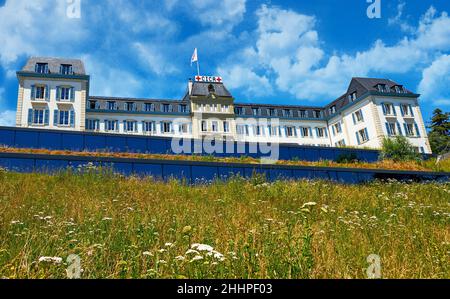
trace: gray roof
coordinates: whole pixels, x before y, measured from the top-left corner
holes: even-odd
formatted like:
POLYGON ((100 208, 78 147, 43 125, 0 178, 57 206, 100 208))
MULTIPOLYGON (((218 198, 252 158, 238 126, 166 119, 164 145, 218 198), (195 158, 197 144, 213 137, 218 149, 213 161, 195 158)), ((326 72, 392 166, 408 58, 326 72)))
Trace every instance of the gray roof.
POLYGON ((193 82, 192 92, 191 95, 196 96, 206 96, 210 94, 209 89, 210 84, 214 89, 215 90, 214 94, 220 97, 232 97, 231 93, 230 93, 222 83, 217 83, 197 82, 193 82))
POLYGON ((183 102, 183 100, 165 99, 142 98, 122 97, 118 97, 98 96, 89 96, 89 100, 95 100, 114 101, 133 101, 142 102, 140 101, 149 102, 165 102, 169 103, 178 102, 183 102))
POLYGON ((57 74, 60 72, 60 64, 67 64, 72 65, 72 68, 75 75, 86 75, 84 64, 81 60, 77 59, 54 58, 48 57, 32 57, 28 59, 26 65, 22 69, 22 71, 29 72, 35 72, 35 67, 37 63, 48 63, 50 73, 57 74))

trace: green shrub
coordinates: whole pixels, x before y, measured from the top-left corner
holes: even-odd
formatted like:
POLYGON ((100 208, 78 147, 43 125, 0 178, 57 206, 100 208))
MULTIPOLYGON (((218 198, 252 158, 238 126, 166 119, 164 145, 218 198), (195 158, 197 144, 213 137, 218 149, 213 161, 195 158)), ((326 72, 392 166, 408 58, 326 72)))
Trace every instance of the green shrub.
POLYGON ((356 154, 357 153, 343 153, 338 156, 336 160, 337 163, 355 163, 359 162, 359 160, 356 154))
POLYGON ((402 161, 411 161, 415 160, 416 161, 420 160, 420 156, 418 152, 416 152, 414 148, 408 140, 403 136, 397 136, 393 138, 384 138, 382 145, 382 148, 380 158, 382 160, 389 159, 397 162, 402 161))

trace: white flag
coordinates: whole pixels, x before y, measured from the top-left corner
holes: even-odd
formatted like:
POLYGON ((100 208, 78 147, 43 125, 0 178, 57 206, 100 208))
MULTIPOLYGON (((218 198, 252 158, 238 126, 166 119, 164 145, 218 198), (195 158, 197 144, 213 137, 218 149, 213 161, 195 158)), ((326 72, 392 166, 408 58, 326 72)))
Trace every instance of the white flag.
POLYGON ((198 62, 197 48, 195 48, 194 52, 191 59, 191 67, 193 62, 198 62))

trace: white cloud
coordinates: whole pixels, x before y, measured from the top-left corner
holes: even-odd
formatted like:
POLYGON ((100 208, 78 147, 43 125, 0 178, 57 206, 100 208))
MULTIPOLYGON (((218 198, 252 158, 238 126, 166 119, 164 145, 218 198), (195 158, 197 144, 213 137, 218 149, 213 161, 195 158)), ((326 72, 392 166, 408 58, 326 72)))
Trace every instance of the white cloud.
POLYGON ((248 69, 236 65, 230 68, 223 69, 219 68, 217 73, 226 79, 225 83, 227 87, 232 88, 245 88, 248 96, 265 96, 273 94, 273 90, 271 85, 268 79, 264 76, 260 76, 248 69))
MULTIPOLYGON (((257 78, 270 78, 269 82, 281 91, 290 93, 299 99, 329 101, 345 91, 350 78, 354 76, 368 76, 380 74, 403 74, 426 67, 437 53, 450 49, 450 19, 445 12, 438 16, 436 11, 432 6, 422 17, 414 34, 405 37, 393 45, 388 45, 380 39, 376 41, 369 49, 352 54, 334 54, 327 57, 318 33, 315 29, 316 18, 289 10, 271 6, 262 5, 256 14, 258 21, 258 27, 253 34, 255 42, 244 46, 238 55, 233 55, 218 69, 225 73, 233 73, 237 68, 244 74, 257 78), (253 53, 252 59, 248 59, 247 53, 253 53)), ((260 84, 258 80, 254 80, 253 84, 234 84, 250 92, 257 90, 256 85, 260 84)))
POLYGON ((174 65, 167 61, 164 55, 165 52, 163 48, 153 44, 144 44, 140 42, 137 42, 132 45, 134 49, 137 53, 139 57, 139 60, 143 62, 151 71, 158 75, 161 75, 178 73, 179 71, 174 65))
POLYGON ((418 88, 418 92, 422 94, 422 99, 425 101, 433 102, 439 105, 443 105, 450 106, 450 92, 449 88, 450 84, 450 55, 443 55, 438 58, 427 68, 423 70, 422 75, 422 79, 420 83, 418 88))
POLYGON ((6 111, 0 112, 0 126, 15 126, 16 120, 16 113, 15 111, 7 110, 6 111))
POLYGON ((215 0, 192 0, 190 1, 186 1, 186 6, 190 11, 190 15, 199 20, 200 23, 204 25, 218 26, 228 28, 232 27, 241 22, 246 11, 246 0, 223 0, 219 1, 215 0))
POLYGON ((409 33, 414 33, 416 30, 416 28, 408 23, 407 21, 403 19, 404 7, 405 9, 406 2, 400 2, 397 6, 397 15, 394 17, 388 19, 388 24, 392 26, 394 25, 398 25, 402 31, 402 32, 409 33))

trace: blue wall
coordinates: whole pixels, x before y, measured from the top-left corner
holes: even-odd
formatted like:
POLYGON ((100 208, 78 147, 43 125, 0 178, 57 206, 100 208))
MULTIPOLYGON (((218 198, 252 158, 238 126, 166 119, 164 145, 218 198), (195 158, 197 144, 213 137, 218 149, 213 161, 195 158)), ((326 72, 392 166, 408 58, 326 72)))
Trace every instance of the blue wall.
MULTIPOLYGON (((0 145, 19 148, 35 148, 55 150, 88 151, 128 152, 141 153, 168 154, 173 154, 171 147, 171 138, 163 137, 157 137, 137 136, 97 133, 48 130, 6 127, 0 127, 0 145)), ((279 148, 279 160, 291 160, 295 159, 308 161, 331 160, 336 160, 342 155, 354 154, 360 160, 368 162, 373 162, 378 160, 379 152, 375 150, 336 148, 305 146, 301 146, 290 144, 282 144, 279 148)), ((244 155, 257 158, 268 156, 258 146, 256 154, 250 151, 254 144, 234 142, 234 153, 217 153, 213 155, 219 156, 238 157, 244 155), (245 148, 245 153, 238 153, 237 148, 241 147, 245 148)), ((191 148, 194 149, 194 140, 190 140, 191 148)), ((205 155, 209 154, 203 148, 201 154, 205 155)))
POLYGON ((263 174, 270 181, 281 179, 289 180, 308 179, 325 179, 350 184, 369 182, 378 179, 389 179, 423 181, 436 181, 449 182, 450 173, 441 173, 406 171, 380 170, 296 166, 270 165, 228 163, 160 160, 115 158, 105 157, 65 156, 8 153, 0 153, 0 166, 9 170, 19 172, 35 172, 52 173, 70 168, 77 169, 81 166, 91 163, 96 166, 110 167, 116 172, 125 175, 152 176, 158 179, 167 180, 171 178, 185 180, 190 183, 199 183, 216 179, 226 179, 232 176, 250 177, 255 173, 263 174))

